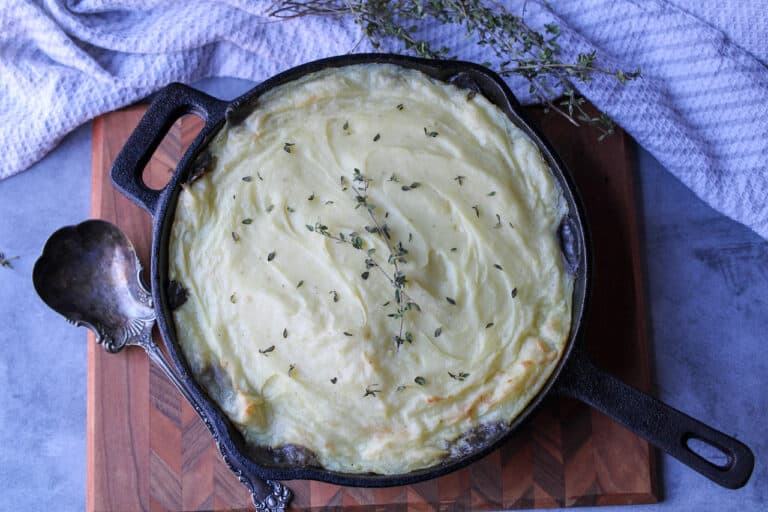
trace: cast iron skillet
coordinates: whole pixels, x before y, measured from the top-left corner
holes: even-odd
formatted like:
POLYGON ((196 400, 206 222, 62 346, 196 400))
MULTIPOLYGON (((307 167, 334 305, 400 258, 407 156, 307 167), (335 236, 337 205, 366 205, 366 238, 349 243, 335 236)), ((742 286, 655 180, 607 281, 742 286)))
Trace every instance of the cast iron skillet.
POLYGON ((754 465, 753 453, 744 444, 625 384, 594 366, 586 354, 581 340, 582 324, 590 294, 591 248, 583 208, 572 179, 548 143, 523 118, 519 104, 501 78, 482 66, 464 62, 427 60, 387 54, 360 54, 335 57, 311 62, 288 70, 264 82, 230 103, 212 97, 181 84, 172 84, 160 91, 115 161, 110 174, 115 186, 153 216, 151 284, 159 328, 181 380, 202 405, 199 411, 217 443, 226 462, 255 497, 267 490, 262 480, 312 479, 348 486, 377 487, 409 484, 442 475, 465 466, 488 453, 514 432, 551 391, 578 399, 603 412, 713 481, 728 488, 739 488, 748 481, 754 465), (168 254, 169 234, 181 185, 206 168, 206 144, 226 122, 237 123, 255 108, 261 95, 272 88, 316 71, 362 63, 387 63, 418 70, 436 79, 479 92, 505 112, 538 146, 563 192, 569 212, 559 231, 565 262, 575 278, 571 330, 562 358, 543 388, 528 405, 502 432, 476 433, 470 441, 471 449, 463 455, 432 467, 400 475, 347 474, 275 460, 275 454, 266 449, 255 450, 246 446, 242 437, 194 379, 178 345, 171 312, 172 296, 168 289, 168 254), (204 127, 179 163, 168 185, 159 191, 151 190, 142 180, 143 169, 154 151, 175 120, 187 113, 197 114, 205 121, 204 127), (713 464, 690 449, 687 442, 692 439, 703 441, 725 454, 728 462, 721 465, 713 464))

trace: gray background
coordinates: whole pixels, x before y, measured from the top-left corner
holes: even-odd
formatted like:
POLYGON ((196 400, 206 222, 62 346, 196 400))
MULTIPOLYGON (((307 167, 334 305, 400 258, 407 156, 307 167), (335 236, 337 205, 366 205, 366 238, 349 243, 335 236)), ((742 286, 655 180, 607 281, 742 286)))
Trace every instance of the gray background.
MULTIPOLYGON (((768 327, 768 243, 746 228, 711 210, 644 151, 638 150, 637 165, 642 216, 643 252, 657 394, 662 400, 746 442, 755 452, 757 463, 749 485, 737 491, 723 490, 668 456, 661 457, 663 503, 651 506, 597 508, 593 510, 688 510, 747 511, 768 509, 768 445, 766 438, 768 419, 768 362, 766 338, 768 327)), ((0 182, 0 250, 8 256, 20 256, 12 269, 0 268, 0 510, 82 510, 85 502, 86 331, 72 327, 40 302, 31 284, 32 267, 47 237, 59 227, 85 220, 89 215, 91 148, 91 128, 89 123, 67 136, 51 154, 26 172, 0 182)), ((250 86, 248 82, 213 78, 198 85, 221 97, 233 97, 250 86)))

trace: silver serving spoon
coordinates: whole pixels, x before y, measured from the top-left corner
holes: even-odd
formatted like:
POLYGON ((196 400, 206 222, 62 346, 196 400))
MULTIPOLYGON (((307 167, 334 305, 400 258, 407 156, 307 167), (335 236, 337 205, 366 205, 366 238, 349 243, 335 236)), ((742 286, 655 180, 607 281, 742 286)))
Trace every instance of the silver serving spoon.
MULTIPOLYGON (((33 270, 33 283, 38 294, 46 304, 76 326, 85 326, 95 333, 97 341, 110 353, 117 353, 126 346, 138 346, 144 349, 150 358, 165 374, 208 424, 198 400, 179 377, 158 345, 152 340, 152 331, 156 318, 152 298, 141 278, 142 267, 132 244, 121 230, 111 223, 100 220, 89 220, 75 226, 67 226, 55 232, 48 240, 33 270)), ((279 482, 258 479, 246 480, 240 471, 230 467, 250 491, 256 510, 284 511, 291 497, 291 491, 279 482)))

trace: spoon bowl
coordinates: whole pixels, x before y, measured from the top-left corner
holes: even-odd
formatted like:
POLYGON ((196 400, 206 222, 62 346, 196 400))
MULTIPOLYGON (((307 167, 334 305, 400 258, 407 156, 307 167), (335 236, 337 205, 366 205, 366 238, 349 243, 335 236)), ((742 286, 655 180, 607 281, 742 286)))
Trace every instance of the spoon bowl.
POLYGON ((142 282, 141 277, 142 266, 131 243, 123 233, 111 223, 100 220, 89 220, 78 225, 65 227, 55 232, 49 239, 33 270, 33 284, 38 294, 46 304, 75 325, 88 327, 96 333, 97 341, 103 345, 108 352, 116 353, 126 345, 143 345, 142 341, 151 338, 151 331, 155 321, 155 314, 151 296, 142 282))

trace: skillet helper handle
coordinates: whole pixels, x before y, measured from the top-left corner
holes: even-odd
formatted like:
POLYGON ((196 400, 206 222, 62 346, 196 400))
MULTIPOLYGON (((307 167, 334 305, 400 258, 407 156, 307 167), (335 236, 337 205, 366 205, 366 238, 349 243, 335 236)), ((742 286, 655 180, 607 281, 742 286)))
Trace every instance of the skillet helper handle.
POLYGON ((189 148, 195 148, 223 117, 228 103, 180 83, 173 83, 160 90, 118 155, 111 169, 111 176, 114 186, 153 216, 163 189, 154 190, 147 186, 142 177, 143 171, 150 158, 175 121, 184 115, 191 113, 197 115, 205 121, 205 125, 189 148))
POLYGON ((736 489, 746 485, 754 466, 754 456, 750 449, 738 440, 708 426, 678 410, 671 407, 643 392, 626 384, 595 366, 583 350, 575 350, 559 378, 557 391, 586 403, 609 416, 656 446, 716 483, 727 488, 736 489), (692 439, 712 446, 727 457, 727 462, 721 465, 709 461, 692 450, 688 444, 692 439))

